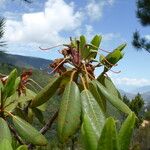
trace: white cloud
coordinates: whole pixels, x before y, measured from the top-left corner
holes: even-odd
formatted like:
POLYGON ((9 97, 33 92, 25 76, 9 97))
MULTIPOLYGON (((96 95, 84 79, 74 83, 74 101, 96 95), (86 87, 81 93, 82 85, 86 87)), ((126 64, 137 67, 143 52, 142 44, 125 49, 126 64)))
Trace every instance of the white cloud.
POLYGON ((89 18, 89 19, 93 21, 98 20, 102 17, 103 13, 104 7, 108 5, 113 5, 115 1, 116 0, 90 0, 90 3, 89 1, 86 7, 86 12, 89 18))
POLYGON ((111 5, 113 5, 115 1, 116 0, 108 0, 108 3, 111 5))
POLYGON ((6 0, 0 0, 0 8, 4 8, 5 6, 5 4, 6 0))
POLYGON ((105 4, 102 0, 100 3, 95 2, 97 1, 93 1, 89 3, 86 7, 87 13, 90 18, 90 20, 97 20, 102 17, 102 14, 103 8, 105 4))
POLYGON ((73 3, 68 4, 63 0, 48 0, 45 4, 45 6, 44 11, 32 13, 27 13, 22 15, 22 20, 20 21, 16 21, 9 19, 6 23, 6 40, 11 41, 19 41, 36 42, 40 43, 45 42, 47 42, 51 44, 55 44, 59 42, 64 41, 64 38, 59 34, 63 31, 72 31, 79 27, 81 25, 82 19, 82 14, 79 10, 75 12, 73 3))
POLYGON ((105 41, 109 41, 115 39, 121 38, 121 35, 118 33, 105 33, 107 34, 102 34, 103 40, 105 41))
POLYGON ((150 35, 147 35, 144 37, 148 40, 150 40, 150 35))
POLYGON ((125 77, 123 78, 113 78, 113 82, 114 80, 115 84, 120 85, 135 86, 141 86, 150 85, 150 80, 149 79, 141 78, 131 78, 125 77))

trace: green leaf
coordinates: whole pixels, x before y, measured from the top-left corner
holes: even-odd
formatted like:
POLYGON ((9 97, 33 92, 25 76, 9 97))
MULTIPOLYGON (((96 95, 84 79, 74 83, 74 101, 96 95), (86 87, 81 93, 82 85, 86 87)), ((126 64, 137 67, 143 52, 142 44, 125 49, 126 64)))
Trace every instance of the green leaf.
POLYGON ((80 92, 78 88, 78 87, 75 82, 69 82, 66 86, 65 90, 63 94, 60 106, 58 117, 58 134, 59 138, 62 143, 66 142, 69 138, 70 137, 76 132, 80 125, 81 106, 80 97, 80 92))
POLYGON ((38 93, 32 101, 30 105, 30 107, 36 107, 41 105, 48 101, 55 93, 57 90, 59 86, 61 81, 61 77, 57 77, 59 78, 54 78, 51 82, 38 93))
POLYGON ((22 94, 19 96, 18 97, 18 92, 16 92, 12 95, 6 99, 4 106, 6 111, 11 112, 13 112, 16 107, 18 104, 19 103, 23 104, 22 105, 26 104, 26 102, 32 100, 35 96, 36 94, 32 91, 28 89, 26 89, 26 94, 22 94))
POLYGON ((28 150, 28 146, 26 145, 22 145, 20 146, 15 150, 28 150))
POLYGON ((85 147, 86 150, 96 150, 97 148, 98 138, 94 130, 93 129, 92 125, 91 124, 90 120, 86 114, 84 116, 83 123, 81 129, 82 136, 84 141, 85 147))
MULTIPOLYGON (((109 63, 106 62, 104 61, 106 63, 104 63, 108 68, 113 67, 109 64, 110 62, 111 64, 115 65, 123 56, 123 53, 118 50, 116 50, 112 52, 105 57, 105 59, 106 59, 109 63)), ((102 62, 103 64, 103 60, 102 62)))
POLYGON ((82 59, 83 58, 84 58, 88 55, 85 53, 87 53, 85 45, 86 45, 86 39, 84 35, 81 35, 80 38, 80 50, 79 48, 82 59))
POLYGON ((14 87, 17 76, 17 70, 15 69, 9 74, 6 84, 5 84, 2 92, 3 94, 1 95, 3 95, 2 99, 4 100, 8 97, 12 95, 14 91, 14 87))
MULTIPOLYGON (((98 35, 95 35, 91 42, 92 46, 92 48, 91 46, 92 50, 94 50, 98 51, 98 49, 100 45, 102 37, 98 35)), ((90 55, 91 58, 95 58, 97 55, 97 53, 92 53, 94 54, 90 55)))
POLYGON ((37 108, 34 108, 32 109, 34 114, 35 114, 35 116, 39 121, 40 123, 44 124, 45 123, 43 113, 41 112, 42 111, 37 108))
POLYGON ((10 131, 6 121, 2 118, 0 116, 0 141, 1 143, 3 139, 7 139, 11 144, 12 140, 12 139, 10 131))
POLYGON ((15 128, 20 136, 28 142, 33 144, 35 145, 42 146, 47 145, 47 141, 45 137, 33 127, 27 122, 26 121, 22 119, 17 116, 13 116, 13 123, 15 127, 15 128))
POLYGON ((96 80, 91 81, 93 82, 97 85, 98 89, 102 95, 104 95, 107 100, 114 106, 121 111, 127 114, 130 114, 132 112, 128 106, 116 96, 112 95, 101 83, 96 80))
POLYGON ((18 88, 19 84, 20 84, 21 78, 19 77, 17 78, 16 78, 13 90, 12 94, 13 93, 15 93, 18 88))
POLYGON ((134 113, 130 113, 125 121, 124 121, 118 134, 118 138, 120 149, 121 150, 125 150, 129 149, 129 147, 131 140, 134 127, 135 123, 135 115, 134 113))
POLYGON ((105 86, 108 91, 113 95, 121 99, 122 99, 121 94, 119 92, 110 78, 110 77, 102 75, 100 75, 97 79, 101 84, 105 86))
POLYGON ((106 104, 105 99, 103 99, 98 91, 96 84, 92 83, 94 82, 89 82, 89 89, 92 94, 98 103, 104 113, 106 110, 106 104))
POLYGON ((12 146, 11 145, 11 144, 8 139, 3 139, 0 143, 0 150, 13 150, 12 146))
POLYGON ((99 138, 100 135, 104 124, 105 122, 105 116, 102 111, 100 107, 99 106, 99 105, 89 90, 85 89, 86 90, 83 90, 81 94, 81 99, 82 105, 83 117, 86 114, 90 121, 92 128, 93 126, 93 131, 95 132, 97 137, 99 138))
POLYGON ((125 43, 126 44, 122 44, 118 46, 115 50, 117 50, 121 51, 125 48, 127 44, 125 43))
POLYGON ((98 147, 97 150, 119 150, 118 146, 117 137, 115 122, 113 118, 111 117, 109 117, 106 121, 106 122, 102 131, 102 133, 98 143, 98 147))

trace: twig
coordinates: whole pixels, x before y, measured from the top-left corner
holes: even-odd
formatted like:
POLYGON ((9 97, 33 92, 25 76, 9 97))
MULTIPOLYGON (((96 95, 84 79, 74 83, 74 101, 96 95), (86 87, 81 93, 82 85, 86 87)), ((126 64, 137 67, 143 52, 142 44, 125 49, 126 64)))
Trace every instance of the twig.
POLYGON ((43 48, 39 47, 40 49, 46 51, 44 50, 48 50, 62 46, 64 46, 64 44, 59 44, 61 45, 57 45, 49 48, 43 48))
POLYGON ((14 128, 10 125, 9 126, 10 130, 11 130, 14 135, 14 136, 19 143, 19 144, 24 145, 25 144, 21 139, 14 128))
MULTIPOLYGON (((40 133, 44 135, 51 127, 53 123, 57 117, 58 115, 58 111, 56 111, 52 117, 52 119, 51 117, 48 121, 40 131, 40 133)), ((34 148, 34 145, 33 144, 29 144, 28 147, 29 150, 34 148)))
POLYGON ((53 70, 49 73, 51 74, 55 72, 59 67, 61 65, 69 58, 68 57, 64 58, 53 70))
POLYGON ((52 117, 52 119, 51 117, 45 125, 40 131, 41 134, 45 134, 51 127, 53 123, 54 122, 58 115, 58 111, 56 111, 52 117))

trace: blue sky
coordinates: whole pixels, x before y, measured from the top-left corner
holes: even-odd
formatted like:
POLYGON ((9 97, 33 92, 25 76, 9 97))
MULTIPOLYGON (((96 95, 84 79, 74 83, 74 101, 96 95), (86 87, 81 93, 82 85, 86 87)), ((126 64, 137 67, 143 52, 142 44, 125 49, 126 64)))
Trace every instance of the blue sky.
MULTIPOLYGON (((7 52, 14 54, 17 54, 31 56, 40 57, 48 59, 53 59, 59 56, 57 49, 52 50, 47 52, 40 51, 38 46, 48 47, 67 42, 70 36, 77 37, 81 34, 85 34, 90 41, 93 35, 98 34, 102 35, 103 39, 101 44, 101 48, 106 49, 111 51, 119 45, 123 43, 127 43, 127 47, 125 49, 125 53, 124 58, 119 63, 118 67, 113 68, 117 71, 121 70, 120 74, 109 73, 118 87, 128 91, 141 86, 150 85, 150 54, 144 51, 138 52, 132 47, 131 42, 132 38, 132 34, 137 28, 142 35, 149 39, 150 39, 150 27, 143 28, 136 17, 135 10, 136 12, 136 6, 135 1, 131 0, 81 0, 33 0, 33 4, 26 4, 17 0, 13 1, 9 0, 0 0, 0 15, 5 16, 7 20, 6 25, 6 30, 5 39, 8 41, 7 52)), ((95 73, 99 75, 99 70, 95 73)))

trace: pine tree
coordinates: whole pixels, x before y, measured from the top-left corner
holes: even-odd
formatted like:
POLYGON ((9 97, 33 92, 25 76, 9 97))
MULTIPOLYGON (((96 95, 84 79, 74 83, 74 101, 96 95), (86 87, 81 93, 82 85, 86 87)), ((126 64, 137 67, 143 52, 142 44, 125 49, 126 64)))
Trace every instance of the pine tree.
POLYGON ((130 101, 126 95, 125 94, 122 98, 123 102, 127 105, 130 106, 130 101))
POLYGON ((130 106, 129 106, 132 111, 134 111, 137 116, 140 116, 140 114, 142 110, 144 105, 144 101, 141 95, 141 94, 138 93, 135 97, 136 98, 132 99, 131 103, 130 101, 130 106))
MULTIPOLYGON (((141 25, 145 26, 149 26, 150 24, 150 0, 138 0, 137 3, 137 11, 136 13, 137 17, 139 20, 141 24, 141 25)), ((145 50, 149 52, 150 52, 150 41, 145 38, 146 37, 141 37, 138 31, 137 31, 133 33, 133 38, 132 45, 138 50, 144 49, 145 50)))

